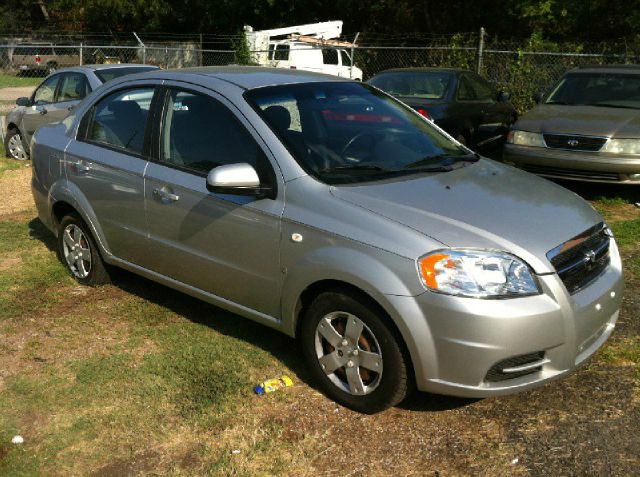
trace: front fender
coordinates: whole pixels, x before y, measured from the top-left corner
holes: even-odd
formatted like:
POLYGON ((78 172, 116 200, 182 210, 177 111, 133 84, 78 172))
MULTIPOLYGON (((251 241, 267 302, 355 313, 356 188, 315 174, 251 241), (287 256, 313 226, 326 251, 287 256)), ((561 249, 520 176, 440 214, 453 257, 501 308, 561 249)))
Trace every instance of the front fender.
POLYGON ((53 184, 48 194, 49 208, 52 219, 52 223, 56 223, 54 208, 55 204, 61 202, 66 202, 75 209, 87 225, 92 233, 104 258, 109 257, 112 255, 104 234, 96 215, 89 201, 79 188, 72 182, 65 178, 61 178, 53 184))

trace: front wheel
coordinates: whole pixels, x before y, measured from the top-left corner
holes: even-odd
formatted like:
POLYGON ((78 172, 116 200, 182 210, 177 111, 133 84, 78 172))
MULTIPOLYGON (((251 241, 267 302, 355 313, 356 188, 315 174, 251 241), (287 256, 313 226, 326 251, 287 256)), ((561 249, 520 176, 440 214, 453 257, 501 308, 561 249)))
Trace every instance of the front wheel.
POLYGON ((94 286, 110 282, 108 273, 97 246, 88 228, 79 215, 74 213, 64 217, 60 224, 58 236, 59 255, 62 262, 77 281, 83 285, 94 286))
POLYGON ((16 129, 10 129, 5 138, 5 148, 7 157, 17 160, 23 161, 29 158, 23 144, 22 138, 20 132, 16 129))
POLYGON ((336 401, 354 410, 369 414, 381 411, 397 404, 406 397, 409 387, 409 368, 403 351, 401 338, 382 313, 372 304, 356 295, 334 292, 324 292, 315 299, 304 315, 300 336, 304 355, 311 371, 327 395, 336 401))

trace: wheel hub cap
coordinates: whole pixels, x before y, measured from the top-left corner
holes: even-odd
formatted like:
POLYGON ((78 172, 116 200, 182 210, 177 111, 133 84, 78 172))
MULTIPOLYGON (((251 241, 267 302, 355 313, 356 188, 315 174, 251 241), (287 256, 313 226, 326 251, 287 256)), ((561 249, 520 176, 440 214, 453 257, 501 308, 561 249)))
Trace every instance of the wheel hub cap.
POLYGON ((14 159, 21 160, 26 160, 27 158, 26 153, 22 144, 21 136, 19 134, 15 134, 9 139, 8 144, 9 153, 14 159))

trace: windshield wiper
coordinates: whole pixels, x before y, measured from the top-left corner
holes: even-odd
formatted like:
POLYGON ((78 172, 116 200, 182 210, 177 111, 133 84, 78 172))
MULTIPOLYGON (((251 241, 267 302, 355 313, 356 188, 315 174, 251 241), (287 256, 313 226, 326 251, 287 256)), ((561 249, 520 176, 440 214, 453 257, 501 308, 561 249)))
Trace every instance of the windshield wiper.
POLYGON ((362 171, 385 172, 392 172, 389 170, 377 165, 371 164, 351 164, 347 165, 342 165, 325 168, 318 171, 318 172, 325 173, 341 172, 346 171, 346 172, 353 171, 362 171))
POLYGON ((436 170, 439 167, 447 167, 447 170, 451 170, 450 166, 457 162, 475 162, 480 159, 480 156, 476 153, 458 156, 445 154, 440 154, 431 156, 427 156, 419 160, 409 164, 404 167, 405 169, 422 168, 422 166, 439 161, 443 161, 446 163, 441 163, 435 166, 436 170))

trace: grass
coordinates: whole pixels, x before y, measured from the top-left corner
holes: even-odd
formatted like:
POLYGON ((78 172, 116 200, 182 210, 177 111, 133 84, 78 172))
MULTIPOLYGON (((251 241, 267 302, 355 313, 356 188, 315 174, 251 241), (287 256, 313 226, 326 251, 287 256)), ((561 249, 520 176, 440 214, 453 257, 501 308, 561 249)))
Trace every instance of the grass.
POLYGON ((31 86, 35 86, 42 82, 43 77, 23 77, 12 74, 0 73, 0 88, 11 87, 31 86))

